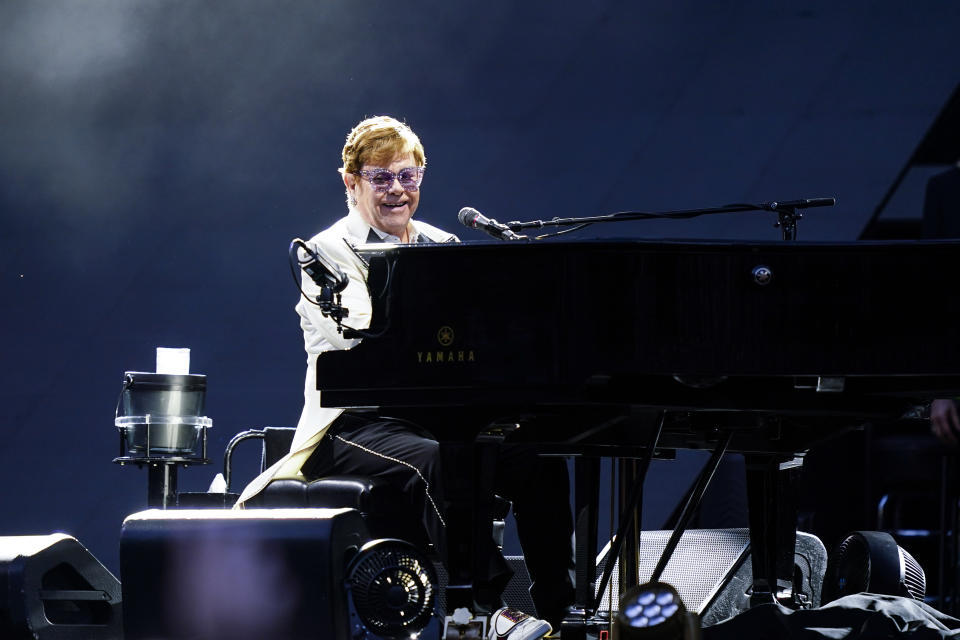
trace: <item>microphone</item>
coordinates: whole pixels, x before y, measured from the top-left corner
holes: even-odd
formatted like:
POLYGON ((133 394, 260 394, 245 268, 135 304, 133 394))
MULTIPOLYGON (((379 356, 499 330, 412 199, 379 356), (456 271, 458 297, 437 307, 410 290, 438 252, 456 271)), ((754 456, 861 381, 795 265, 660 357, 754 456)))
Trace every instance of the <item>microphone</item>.
POLYGON ((836 202, 835 198, 831 197, 815 198, 786 201, 779 201, 765 202, 760 205, 763 209, 775 211, 781 208, 803 208, 827 206, 833 206, 836 202))
POLYGON ((295 258, 301 269, 320 287, 330 289, 333 294, 338 293, 345 289, 349 281, 348 277, 337 264, 316 245, 309 245, 300 238, 295 238, 291 243, 289 251, 291 258, 295 258))
POLYGON ((526 236, 520 236, 513 232, 507 225, 500 223, 494 219, 488 218, 472 207, 464 207, 459 211, 458 216, 459 221, 466 227, 480 230, 495 238, 503 240, 517 240, 526 239, 526 236))

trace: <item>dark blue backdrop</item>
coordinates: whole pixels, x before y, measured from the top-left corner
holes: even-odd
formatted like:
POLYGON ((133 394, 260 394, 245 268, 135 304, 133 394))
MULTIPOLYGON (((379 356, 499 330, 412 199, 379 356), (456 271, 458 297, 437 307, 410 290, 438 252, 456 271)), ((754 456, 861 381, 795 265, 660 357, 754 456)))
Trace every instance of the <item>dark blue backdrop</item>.
MULTIPOLYGON (((120 522, 145 504, 146 473, 110 464, 118 449, 112 412, 124 370, 152 370, 155 346, 184 346, 193 349, 193 371, 207 374, 212 453, 218 457, 230 435, 251 425, 294 423, 299 411, 304 359, 285 253, 291 237, 310 235, 343 214, 343 191, 336 169, 345 132, 364 115, 390 114, 409 121, 426 145, 429 166, 418 216, 450 228, 460 207, 468 204, 502 220, 719 205, 734 202, 836 195, 837 207, 811 211, 800 227, 801 239, 854 239, 958 80, 960 5, 952 0, 812 2, 596 0, 592 3, 431 1, 381 2, 91 0, 83 3, 10 1, 0 4, 0 269, 2 360, 0 402, 0 535, 68 531, 114 568, 120 522)), ((578 236, 778 238, 770 214, 745 214, 673 223, 639 223, 589 228, 578 236)), ((657 486, 680 486, 692 463, 657 467, 657 486)), ((182 471, 181 488, 205 489, 214 468, 182 471)), ((650 505, 650 527, 668 510, 674 490, 650 505)))

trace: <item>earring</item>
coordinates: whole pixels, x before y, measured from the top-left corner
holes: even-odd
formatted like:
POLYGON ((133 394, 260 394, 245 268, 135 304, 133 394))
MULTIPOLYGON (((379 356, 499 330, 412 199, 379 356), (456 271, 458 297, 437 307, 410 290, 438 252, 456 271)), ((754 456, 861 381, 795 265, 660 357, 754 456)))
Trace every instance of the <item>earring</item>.
POLYGON ((351 194, 350 201, 351 206, 356 206, 358 203, 357 199, 353 196, 351 194))

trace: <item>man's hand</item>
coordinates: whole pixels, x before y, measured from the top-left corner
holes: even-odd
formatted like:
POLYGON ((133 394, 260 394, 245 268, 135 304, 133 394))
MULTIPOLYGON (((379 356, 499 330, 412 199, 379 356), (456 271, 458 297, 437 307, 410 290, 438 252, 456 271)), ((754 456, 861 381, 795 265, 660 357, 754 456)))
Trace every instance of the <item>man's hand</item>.
POLYGON ((958 444, 958 434, 960 434, 960 420, 955 403, 950 399, 937 399, 932 402, 930 412, 930 416, 932 431, 937 438, 948 445, 955 446, 958 444))

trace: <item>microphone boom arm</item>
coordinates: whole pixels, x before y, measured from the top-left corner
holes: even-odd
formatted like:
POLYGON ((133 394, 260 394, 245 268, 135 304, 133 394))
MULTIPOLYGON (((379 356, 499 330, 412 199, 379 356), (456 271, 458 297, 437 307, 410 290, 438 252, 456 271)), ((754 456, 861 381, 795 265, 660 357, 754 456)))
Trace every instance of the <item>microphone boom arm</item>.
POLYGON ((784 240, 796 240, 796 223, 803 215, 796 210, 809 207, 832 206, 837 202, 834 197, 784 201, 774 201, 755 204, 733 204, 719 207, 659 212, 647 212, 629 211, 597 216, 566 218, 554 218, 550 220, 536 220, 525 222, 515 221, 506 223, 504 226, 515 232, 533 228, 543 228, 549 226, 589 225, 595 223, 617 222, 652 219, 686 219, 698 216, 753 211, 772 211, 778 213, 778 220, 774 226, 781 228, 784 240))

